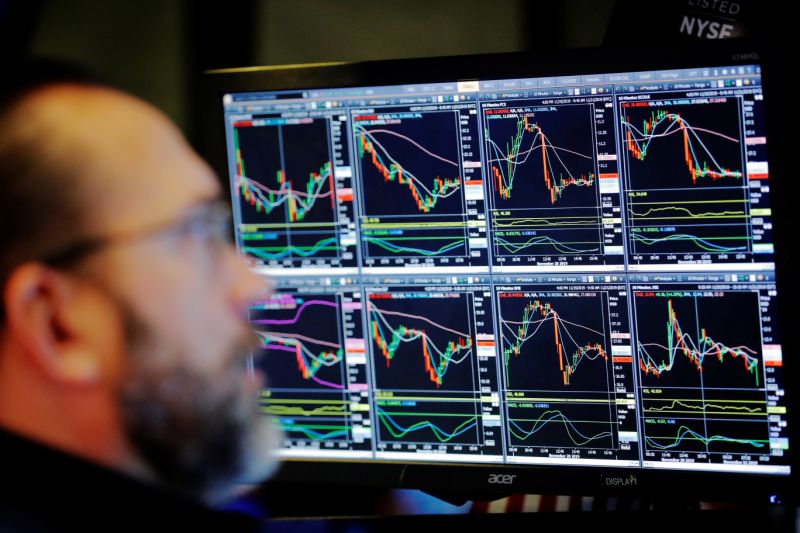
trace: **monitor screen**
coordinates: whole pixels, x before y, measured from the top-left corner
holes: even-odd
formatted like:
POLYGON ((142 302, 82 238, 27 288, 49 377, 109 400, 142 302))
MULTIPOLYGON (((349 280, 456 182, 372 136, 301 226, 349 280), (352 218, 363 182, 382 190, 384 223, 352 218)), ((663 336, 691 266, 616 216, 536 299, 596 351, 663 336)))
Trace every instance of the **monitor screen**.
POLYGON ((282 454, 286 459, 391 464, 435 464, 439 468, 486 465, 512 483, 516 474, 554 466, 556 472, 621 471, 611 484, 629 483, 628 473, 667 471, 789 476, 790 464, 782 343, 779 333, 770 167, 768 162, 762 71, 758 59, 709 63, 698 53, 688 58, 630 64, 608 51, 605 61, 563 63, 550 68, 500 55, 471 71, 470 61, 440 59, 415 68, 415 61, 377 63, 375 70, 349 65, 248 73, 221 94, 236 245, 257 272, 273 279, 274 294, 250 308, 249 318, 261 342, 254 364, 268 376, 260 407, 278 418, 285 432, 282 454))

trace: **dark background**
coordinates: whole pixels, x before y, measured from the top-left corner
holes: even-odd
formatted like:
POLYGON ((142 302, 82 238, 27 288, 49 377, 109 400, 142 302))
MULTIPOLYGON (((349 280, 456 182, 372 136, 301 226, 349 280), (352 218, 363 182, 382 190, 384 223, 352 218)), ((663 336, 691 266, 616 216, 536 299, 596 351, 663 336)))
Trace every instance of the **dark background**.
POLYGON ((512 51, 567 46, 591 46, 601 44, 614 0, 573 0, 561 3, 514 0, 473 1, 469 0, 390 0, 371 2, 360 0, 279 0, 207 2, 188 0, 138 0, 131 2, 108 0, 0 0, 0 37, 5 55, 15 48, 20 53, 71 59, 102 73, 117 85, 156 104, 192 136, 191 97, 197 73, 205 68, 340 61, 512 51), (543 20, 557 20, 558 24, 541 24, 543 20), (584 17, 590 8, 595 16, 584 17))
MULTIPOLYGON (((778 41, 791 32, 792 19, 784 13, 767 11, 768 6, 747 0, 721 3, 717 0, 549 0, 372 0, 231 0, 224 2, 203 2, 191 0, 0 0, 0 60, 31 55, 71 60, 100 73, 122 89, 149 100, 175 120, 191 140, 197 140, 196 97, 201 71, 210 68, 469 54, 514 51, 545 51, 566 48, 599 46, 604 44, 645 46, 689 38, 687 28, 680 32, 684 16, 731 25, 730 36, 765 35, 778 41), (780 22, 787 30, 775 29, 780 22)), ((712 37, 709 25, 702 37, 712 37)))
MULTIPOLYGON (((224 2, 202 2, 198 0, 0 0, 0 76, 14 76, 13 69, 5 68, 13 59, 29 56, 44 56, 70 60, 100 73, 122 89, 152 102, 174 120, 192 142, 198 141, 201 109, 199 96, 203 70, 228 67, 523 51, 546 52, 560 49, 608 45, 638 47, 667 44, 691 38, 718 38, 720 26, 727 24, 730 37, 753 37, 765 43, 775 64, 796 64, 790 54, 796 22, 785 7, 780 10, 770 2, 702 0, 484 0, 231 0, 224 2), (707 23, 704 31, 686 27, 687 17, 707 23), (708 29, 712 23, 718 24, 716 35, 708 29)), ((769 104, 777 108, 787 99, 790 89, 774 75, 769 104)), ((780 135, 770 139, 770 149, 784 154, 794 136, 780 135)))

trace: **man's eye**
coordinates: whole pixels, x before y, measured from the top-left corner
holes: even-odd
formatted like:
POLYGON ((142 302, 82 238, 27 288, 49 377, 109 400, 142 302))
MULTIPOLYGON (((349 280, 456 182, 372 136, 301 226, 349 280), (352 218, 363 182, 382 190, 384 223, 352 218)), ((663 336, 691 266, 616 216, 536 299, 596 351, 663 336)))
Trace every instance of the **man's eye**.
POLYGON ((209 232, 208 227, 208 223, 204 220, 195 219, 187 222, 181 232, 184 236, 202 240, 206 240, 209 232))

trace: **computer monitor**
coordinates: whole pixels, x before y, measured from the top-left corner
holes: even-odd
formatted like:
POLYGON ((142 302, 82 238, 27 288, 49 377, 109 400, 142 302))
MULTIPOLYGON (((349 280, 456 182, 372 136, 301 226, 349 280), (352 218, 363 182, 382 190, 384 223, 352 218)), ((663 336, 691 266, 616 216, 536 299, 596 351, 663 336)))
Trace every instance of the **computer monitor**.
POLYGON ((282 478, 473 492, 676 493, 713 499, 791 493, 789 380, 778 323, 788 324, 777 295, 789 286, 776 255, 782 205, 776 192, 791 175, 774 175, 776 154, 769 152, 761 57, 745 42, 662 50, 581 50, 548 54, 514 54, 215 71, 207 75, 210 142, 230 189, 237 249, 274 282, 274 294, 250 308, 249 317, 261 343, 254 365, 266 373, 269 384, 260 399, 263 411, 278 417, 285 432, 282 478))

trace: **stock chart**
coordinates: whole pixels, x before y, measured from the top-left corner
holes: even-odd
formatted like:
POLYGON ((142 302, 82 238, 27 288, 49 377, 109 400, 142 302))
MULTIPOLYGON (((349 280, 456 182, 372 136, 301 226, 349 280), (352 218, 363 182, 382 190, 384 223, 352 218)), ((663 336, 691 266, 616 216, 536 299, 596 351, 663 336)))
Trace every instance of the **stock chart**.
POLYGON ((787 474, 790 462, 785 381, 777 313, 770 177, 760 73, 752 68, 716 69, 324 88, 235 94, 225 105, 232 204, 238 249, 273 286, 275 293, 250 307, 247 315, 259 341, 252 366, 268 375, 260 409, 277 418, 285 432, 284 454, 289 457, 402 461, 581 465, 787 474))
POLYGON ((483 387, 495 381, 485 376, 494 370, 494 356, 487 357, 480 345, 491 322, 491 309, 486 309, 486 288, 475 290, 445 286, 425 289, 397 286, 385 292, 367 291, 367 308, 374 383, 378 447, 387 451, 422 452, 433 449, 446 450, 456 457, 466 447, 474 453, 493 455, 497 453, 497 422, 488 422, 497 416, 497 405, 487 404, 481 392, 483 387))
POLYGON ((765 360, 764 347, 769 340, 762 341, 763 322, 771 311, 767 287, 754 285, 736 290, 699 290, 684 286, 661 287, 657 290, 634 291, 639 379, 642 390, 642 414, 645 452, 662 460, 682 455, 688 460, 703 462, 721 462, 732 456, 771 455, 768 409, 771 394, 767 383, 779 362, 774 359, 765 360))
POLYGON ((261 398, 262 410, 277 417, 288 440, 295 444, 302 442, 314 446, 339 444, 344 447, 356 449, 363 447, 364 420, 353 416, 361 400, 352 398, 365 389, 366 379, 363 361, 363 343, 361 339, 359 295, 332 292, 320 293, 280 292, 250 308, 249 317, 260 343, 255 364, 268 376, 269 389, 261 398))
POLYGON ((621 342, 626 332, 626 300, 624 287, 616 285, 585 287, 573 286, 578 290, 565 291, 544 285, 526 285, 496 292, 499 321, 509 449, 519 460, 558 456, 591 461, 606 459, 630 459, 639 453, 628 436, 636 430, 627 408, 627 399, 633 391, 633 375, 629 370, 630 348, 621 342))
POLYGON ((305 265, 316 261, 337 266, 354 264, 354 256, 342 234, 347 233, 348 211, 340 204, 348 197, 335 185, 333 149, 330 145, 331 121, 324 118, 282 119, 241 121, 236 123, 233 132, 233 148, 236 159, 235 189, 240 216, 239 237, 242 251, 256 260, 268 265, 289 267, 305 265))
POLYGON ((707 262, 743 262, 755 260, 753 255, 769 251, 758 245, 764 240, 762 211, 754 208, 751 196, 760 194, 753 187, 759 187, 760 175, 752 172, 748 181, 744 130, 754 102, 745 97, 689 98, 676 95, 674 99, 667 98, 621 103, 621 130, 627 179, 627 218, 631 259, 639 264, 657 261, 671 263, 684 261, 707 262))
MULTIPOLYGON (((493 255, 497 266, 521 265, 578 265, 601 261, 613 264, 622 264, 620 239, 609 227, 608 221, 613 221, 613 199, 601 189, 601 176, 616 176, 608 168, 600 169, 598 139, 597 122, 605 123, 607 111, 593 102, 584 102, 555 106, 546 106, 536 101, 515 101, 501 107, 485 107, 484 114, 487 167, 491 184, 491 226, 493 255)), ((608 130, 602 129, 601 137, 608 138, 608 130)))
POLYGON ((482 182, 471 178, 471 169, 465 168, 464 160, 472 155, 470 146, 465 147, 463 130, 471 130, 475 118, 459 108, 424 112, 413 112, 392 108, 366 114, 358 114, 353 117, 353 133, 356 149, 358 172, 361 177, 361 203, 362 251, 365 266, 469 266, 486 264, 485 227, 471 212, 483 198, 482 182))

